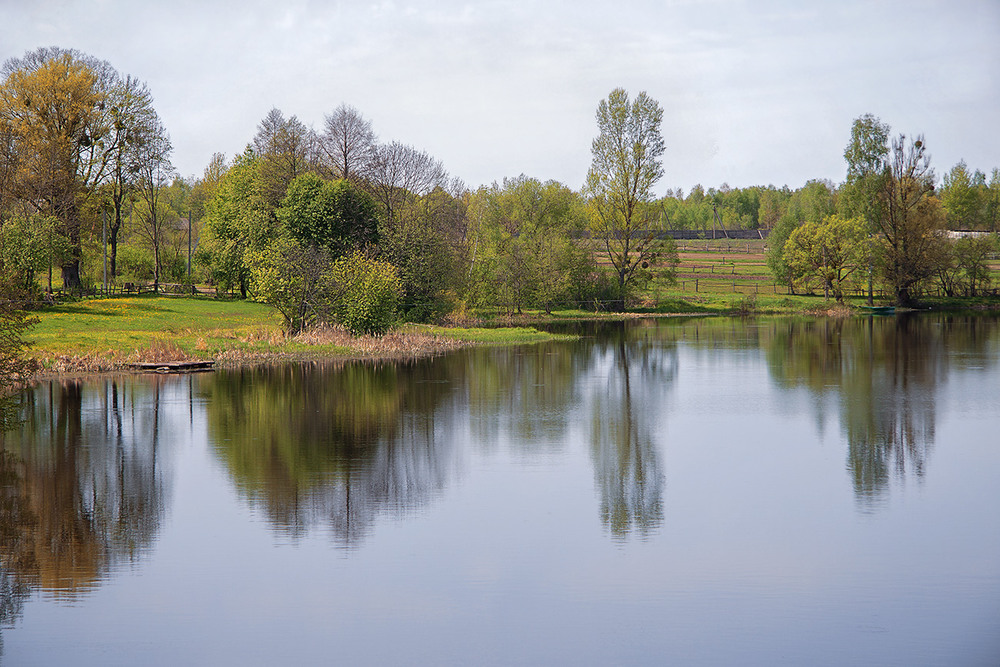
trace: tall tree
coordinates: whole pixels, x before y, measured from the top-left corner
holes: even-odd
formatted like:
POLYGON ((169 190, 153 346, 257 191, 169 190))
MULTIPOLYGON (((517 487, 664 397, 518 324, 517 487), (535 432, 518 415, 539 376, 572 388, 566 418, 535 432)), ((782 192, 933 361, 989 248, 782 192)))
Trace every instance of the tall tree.
POLYGON ((334 260, 353 250, 378 243, 378 222, 376 204, 369 195, 346 180, 326 181, 317 174, 311 172, 302 175, 291 182, 281 205, 276 211, 277 219, 283 223, 294 238, 304 245, 325 249, 334 260))
POLYGON ((357 181, 363 176, 372 156, 372 151, 376 144, 376 139, 370 123, 356 108, 342 103, 330 114, 325 117, 325 128, 320 143, 323 154, 335 176, 350 181, 357 181))
POLYGON ((661 157, 666 149, 660 131, 663 113, 659 104, 642 91, 631 103, 627 91, 618 87, 599 103, 596 115, 600 135, 592 142, 592 164, 588 173, 585 190, 590 204, 592 234, 604 247, 616 274, 619 291, 618 309, 624 307, 628 290, 636 281, 650 275, 646 271, 662 252, 676 259, 676 252, 671 253, 672 243, 659 239, 656 230, 661 226, 659 212, 654 215, 646 204, 650 201, 652 187, 663 175, 661 157))
POLYGON ((259 125, 253 143, 254 149, 259 158, 260 182, 262 194, 271 207, 277 207, 286 193, 288 186, 294 179, 307 171, 309 167, 309 154, 312 141, 311 131, 295 116, 285 119, 280 110, 272 108, 259 125))
POLYGON ((169 158, 173 146, 162 124, 157 118, 150 130, 150 134, 142 141, 139 151, 139 177, 137 183, 143 206, 140 212, 140 233, 146 238, 153 252, 154 262, 154 291, 158 291, 161 278, 162 261, 161 253, 169 225, 176 215, 161 200, 161 195, 175 173, 169 158))
POLYGON ((442 164, 427 153, 408 145, 394 141, 388 144, 378 145, 372 149, 368 173, 367 183, 376 199, 383 207, 387 224, 391 227, 395 224, 395 219, 399 208, 407 198, 413 195, 421 196, 429 193, 437 187, 445 187, 448 183, 447 173, 442 164))
MULTIPOLYGON (((864 114, 853 121, 851 133, 851 139, 844 152, 848 167, 843 199, 847 214, 853 217, 860 217, 866 224, 870 234, 874 234, 877 227, 876 219, 882 215, 881 207, 884 201, 877 195, 884 185, 886 174, 886 160, 889 150, 888 142, 890 127, 873 114, 864 114)), ((873 282, 874 266, 870 260, 868 268, 868 302, 870 306, 873 302, 873 282)))
POLYGON ((983 178, 977 179, 969 172, 966 162, 962 160, 944 176, 941 197, 942 203, 947 212, 949 227, 953 229, 971 230, 982 228, 984 221, 986 193, 985 178, 979 171, 975 174, 983 178), (982 185, 975 182, 978 180, 983 181, 982 185))
POLYGON ((81 208, 93 185, 101 181, 106 172, 111 131, 111 106, 106 102, 117 75, 109 64, 86 55, 53 47, 40 49, 7 61, 3 68, 4 81, 0 88, 0 126, 13 142, 15 165, 13 175, 17 196, 35 207, 38 211, 56 218, 70 246, 62 265, 63 285, 68 288, 81 287, 80 266, 82 253, 81 208))
POLYGON ((807 281, 813 277, 818 277, 823 285, 825 298, 832 291, 837 301, 843 301, 843 282, 858 268, 867 265, 869 236, 865 223, 859 218, 848 219, 835 215, 826 217, 821 223, 809 221, 795 229, 786 242, 785 257, 793 276, 807 281))
POLYGON ((880 236, 882 269, 887 282, 893 288, 898 306, 909 306, 913 300, 913 288, 921 281, 933 274, 936 262, 941 257, 940 246, 945 242, 940 233, 944 226, 944 213, 939 201, 933 194, 935 178, 922 136, 909 140, 901 133, 893 142, 887 160, 886 172, 878 194, 880 210, 875 220, 880 236))
POLYGON ((107 103, 110 109, 111 121, 109 126, 107 191, 111 206, 111 215, 108 225, 108 242, 110 246, 109 265, 109 277, 113 280, 117 275, 117 254, 119 237, 127 209, 131 207, 140 189, 140 178, 144 167, 143 162, 149 143, 157 141, 155 134, 163 128, 152 105, 152 96, 146 84, 130 76, 118 80, 109 92, 107 103))
POLYGON ((264 247, 278 234, 279 227, 276 218, 261 192, 258 165, 259 158, 250 148, 238 157, 220 180, 211 199, 208 203, 205 223, 206 229, 200 254, 203 261, 209 265, 215 282, 225 288, 239 288, 242 297, 246 298, 250 285, 250 256, 264 247))

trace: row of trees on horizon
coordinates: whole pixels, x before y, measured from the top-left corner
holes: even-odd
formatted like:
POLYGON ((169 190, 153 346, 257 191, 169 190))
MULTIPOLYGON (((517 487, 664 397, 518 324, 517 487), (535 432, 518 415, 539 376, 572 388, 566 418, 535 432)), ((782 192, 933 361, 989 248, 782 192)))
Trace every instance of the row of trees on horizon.
POLYGON ((671 189, 658 198, 652 188, 663 176, 662 108, 643 93, 632 99, 620 88, 599 103, 591 169, 582 189, 522 175, 471 190, 428 153, 398 141, 381 141, 362 112, 343 103, 327 115, 318 131, 274 108, 261 121, 243 153, 229 158, 217 152, 200 177, 181 178, 171 163, 172 145, 146 84, 100 60, 73 50, 43 48, 5 62, 0 90, 0 267, 4 291, 30 300, 53 288, 76 289, 102 283, 206 283, 277 306, 293 332, 320 321, 355 321, 361 330, 384 328, 379 322, 399 309, 407 319, 429 321, 474 308, 625 307, 654 280, 670 280, 677 255, 671 241, 650 233, 666 229, 758 228, 771 230, 769 264, 777 279, 804 286, 817 281, 839 297, 845 276, 865 272, 892 289, 901 303, 911 300, 923 282, 952 270, 952 286, 959 284, 960 261, 931 239, 917 257, 903 257, 912 241, 945 229, 1000 230, 1000 168, 987 175, 960 162, 937 184, 923 138, 890 137, 888 126, 870 115, 856 119, 845 152, 847 176, 842 184, 813 179, 797 189, 769 186, 671 189))

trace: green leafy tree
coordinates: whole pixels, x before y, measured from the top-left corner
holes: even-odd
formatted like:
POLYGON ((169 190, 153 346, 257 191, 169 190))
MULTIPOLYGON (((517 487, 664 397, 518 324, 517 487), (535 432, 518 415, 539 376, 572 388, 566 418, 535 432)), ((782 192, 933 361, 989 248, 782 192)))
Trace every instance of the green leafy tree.
POLYGON ((50 265, 53 257, 58 257, 68 251, 64 238, 57 234, 59 222, 54 218, 38 214, 27 214, 22 209, 6 220, 0 228, 0 283, 4 288, 3 294, 5 299, 15 298, 34 299, 39 295, 40 289, 36 277, 38 271, 42 271, 50 265))
POLYGON ((604 248, 616 275, 619 292, 616 308, 624 308, 630 290, 651 279, 650 266, 662 257, 669 264, 677 258, 672 242, 658 238, 663 221, 660 213, 644 205, 651 201, 653 185, 663 176, 661 157, 666 149, 660 131, 663 111, 659 104, 642 91, 631 103, 625 89, 617 88, 599 103, 596 115, 599 133, 592 143, 592 164, 588 173, 585 190, 590 206, 590 228, 593 236, 604 248))
POLYGON ((989 262, 998 250, 997 236, 993 235, 972 237, 963 237, 955 240, 952 250, 956 267, 960 273, 962 280, 962 286, 966 295, 974 297, 985 293, 990 287, 993 282, 993 276, 989 262))
POLYGON ((806 281, 817 277, 823 285, 824 295, 828 298, 831 291, 838 302, 843 300, 843 282, 859 268, 868 264, 869 253, 869 238, 866 225, 860 218, 845 218, 829 215, 820 223, 808 221, 794 230, 786 241, 784 254, 793 278, 806 281))
POLYGON ((986 192, 985 177, 980 173, 982 183, 976 183, 963 159, 951 169, 949 173, 944 176, 941 192, 941 200, 947 214, 948 227, 952 229, 968 230, 981 229, 985 222, 985 208, 986 192))
MULTIPOLYGON (((848 216, 861 217, 867 225, 870 234, 874 235, 877 230, 877 219, 883 215, 882 207, 884 202, 879 196, 887 177, 886 168, 886 160, 889 150, 888 142, 890 129, 889 125, 881 122, 879 118, 871 114, 866 114, 854 120, 851 131, 851 139, 843 154, 848 165, 847 179, 844 185, 842 200, 845 211, 848 216)), ((873 286, 874 266, 870 265, 867 270, 868 276, 868 302, 870 306, 873 302, 873 286)))
POLYGON ((276 212, 277 219, 284 224, 292 235, 303 244, 323 248, 335 259, 353 250, 378 243, 378 221, 376 204, 369 195, 346 180, 327 181, 315 173, 309 172, 294 179, 289 185, 285 196, 276 212))
POLYGON ((385 226, 379 249, 380 257, 397 268, 403 291, 401 306, 403 316, 407 321, 426 322, 440 321, 452 311, 463 288, 468 262, 466 258, 466 243, 462 231, 466 208, 464 200, 438 188, 424 196, 410 198, 397 211, 395 224, 385 226))
POLYGON ((986 190, 985 199, 985 227, 993 232, 1000 231, 1000 169, 994 168, 992 171, 990 180, 986 190))
POLYGON ((226 289, 238 288, 243 298, 247 297, 250 286, 250 274, 248 254, 264 247, 276 237, 279 226, 260 189, 258 157, 249 149, 235 159, 234 163, 220 180, 208 205, 205 223, 205 234, 200 255, 202 260, 209 266, 213 279, 217 285, 226 289))
POLYGON ((255 300, 275 307, 282 314, 285 331, 290 335, 294 336, 315 323, 329 321, 331 292, 330 275, 330 256, 325 250, 312 246, 304 246, 289 236, 282 235, 263 246, 248 251, 247 262, 255 300))
POLYGON ((766 259, 768 266, 775 278, 787 283, 794 293, 794 274, 784 254, 787 241, 796 228, 808 221, 819 223, 826 217, 836 212, 836 194, 832 184, 823 180, 811 180, 789 197, 785 212, 769 235, 766 259))
POLYGON ((937 263, 942 256, 941 247, 946 241, 942 234, 945 225, 944 212, 939 200, 933 196, 935 178, 922 136, 910 141, 902 134, 893 140, 887 162, 886 171, 878 193, 880 210, 874 221, 880 234, 877 244, 884 278, 895 294, 897 306, 912 305, 915 287, 935 273, 937 263))

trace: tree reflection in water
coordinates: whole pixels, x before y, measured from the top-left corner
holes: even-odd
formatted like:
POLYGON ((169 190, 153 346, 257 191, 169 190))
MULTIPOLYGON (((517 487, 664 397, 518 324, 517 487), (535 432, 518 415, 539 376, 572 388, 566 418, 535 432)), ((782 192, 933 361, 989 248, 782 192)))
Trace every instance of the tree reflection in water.
POLYGON ((874 507, 885 499, 892 478, 902 481, 909 476, 922 479, 933 447, 935 435, 935 396, 947 378, 949 364, 961 363, 961 358, 990 359, 986 348, 996 336, 996 319, 957 316, 900 315, 893 317, 877 317, 796 321, 777 320, 768 324, 767 356, 773 377, 784 387, 804 386, 819 396, 834 392, 840 404, 840 419, 848 446, 847 465, 857 498, 866 507, 874 507))
POLYGON ((653 436, 653 426, 662 411, 662 393, 672 386, 677 367, 677 345, 657 339, 655 326, 622 325, 614 328, 614 335, 595 346, 596 365, 607 373, 607 383, 593 385, 590 427, 591 454, 600 500, 601 519, 615 540, 624 540, 633 533, 645 539, 662 524, 664 475, 660 458, 653 436))
POLYGON ((57 598, 74 598, 92 588, 117 566, 134 561, 152 545, 164 514, 167 467, 159 455, 161 432, 161 379, 132 380, 127 390, 111 379, 85 384, 79 380, 42 384, 21 394, 16 426, 9 426, 0 438, 0 562, 0 622, 10 622, 18 615, 21 599, 36 587, 57 598))
POLYGON ((210 436, 218 456, 225 461, 239 488, 252 504, 263 508, 271 524, 295 539, 317 524, 327 525, 341 546, 356 546, 366 535, 379 512, 403 513, 420 505, 445 486, 453 468, 454 451, 451 438, 446 435, 453 413, 445 399, 453 390, 450 364, 425 360, 406 363, 352 363, 335 366, 295 365, 218 373, 209 387, 208 413, 210 436))
POLYGON ((398 515, 417 509, 439 493, 457 472, 462 454, 462 439, 470 434, 486 454, 500 442, 510 442, 515 455, 535 457, 564 445, 578 406, 595 414, 590 438, 605 522, 615 538, 650 534, 662 521, 662 472, 651 433, 656 416, 655 395, 671 381, 676 365, 676 347, 648 342, 651 329, 617 327, 609 337, 566 345, 469 350, 439 358, 402 363, 287 366, 218 373, 205 389, 211 443, 250 503, 263 510, 272 526, 295 539, 317 526, 327 526, 340 546, 355 547, 367 536, 379 513, 398 515), (592 396, 582 391, 595 367, 609 364, 614 369, 605 388, 592 396))

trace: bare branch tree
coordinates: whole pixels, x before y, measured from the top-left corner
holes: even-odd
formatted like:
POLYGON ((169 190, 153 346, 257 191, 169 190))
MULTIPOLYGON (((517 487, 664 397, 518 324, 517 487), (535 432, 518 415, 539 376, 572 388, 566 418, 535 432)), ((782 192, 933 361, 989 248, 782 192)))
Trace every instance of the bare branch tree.
POLYGON ((352 106, 342 104, 325 118, 325 129, 320 142, 321 149, 331 170, 337 177, 349 180, 356 180, 362 177, 369 163, 376 138, 369 121, 365 119, 357 109, 352 106))
POLYGON ((419 151, 411 146, 395 142, 374 147, 368 173, 368 184, 377 200, 383 205, 388 223, 393 224, 398 208, 408 195, 424 195, 439 187, 443 188, 449 185, 447 173, 440 162, 423 151, 419 151))
POLYGON ((309 167, 309 154, 313 141, 312 132, 295 116, 285 119, 279 109, 273 107, 259 125, 253 143, 256 154, 261 157, 260 168, 265 199, 272 207, 276 207, 284 196, 289 183, 296 177, 306 172, 309 167))

